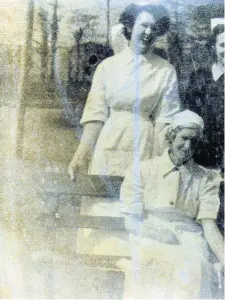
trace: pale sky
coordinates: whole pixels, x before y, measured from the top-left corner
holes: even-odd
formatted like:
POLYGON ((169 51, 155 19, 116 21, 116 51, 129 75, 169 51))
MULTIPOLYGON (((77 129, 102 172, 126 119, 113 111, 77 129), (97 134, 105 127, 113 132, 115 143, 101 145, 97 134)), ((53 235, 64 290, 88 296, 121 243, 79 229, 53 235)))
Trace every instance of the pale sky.
MULTIPOLYGON (((67 6, 67 7, 70 6, 74 8, 79 8, 94 7, 99 6, 101 7, 106 6, 107 0, 58 0, 60 4, 67 6)), ((118 7, 123 7, 132 2, 141 3, 158 3, 161 1, 159 0, 111 0, 111 6, 118 7)), ((28 1, 29 0, 0 0, 0 6, 6 6, 10 7, 12 5, 26 5, 28 1)), ((54 2, 54 0, 35 0, 35 4, 38 5, 38 4, 43 5, 47 5, 54 2)), ((175 1, 173 0, 167 0, 170 1, 175 1)))
MULTIPOLYGON (((0 0, 0 43, 5 42, 16 41, 20 42, 23 38, 25 23, 26 22, 25 13, 27 8, 27 4, 29 0, 0 0)), ((61 11, 62 13, 65 7, 67 12, 72 11, 73 9, 93 7, 106 7, 107 0, 58 0, 59 4, 63 6, 61 11)), ((167 1, 170 3, 174 1, 183 1, 190 4, 190 3, 198 5, 202 4, 206 4, 210 2, 215 3, 221 2, 222 0, 164 0, 110 0, 110 5, 112 8, 116 7, 121 8, 125 7, 129 3, 133 2, 140 3, 147 3, 167 3, 167 1)), ((49 3, 54 3, 55 0, 34 0, 36 8, 38 5, 45 6, 48 10, 50 7, 49 3)))
MULTIPOLYGON (((73 8, 77 8, 94 7, 99 6, 101 7, 106 6, 107 0, 58 0, 60 4, 73 8)), ((111 4, 109 4, 113 7, 123 7, 132 2, 139 3, 165 3, 166 1, 171 2, 176 2, 176 0, 110 0, 111 4)), ((2 6, 9 7, 12 5, 22 5, 22 6, 27 4, 28 0, 0 0, 0 7, 2 6)), ((190 4, 206 4, 211 2, 211 3, 215 2, 216 3, 223 1, 221 0, 197 0, 199 1, 193 0, 184 0, 184 2, 186 2, 190 4)), ((35 4, 38 5, 38 4, 43 5, 47 5, 54 2, 54 0, 35 0, 35 4)), ((179 3, 180 0, 178 0, 179 3)))

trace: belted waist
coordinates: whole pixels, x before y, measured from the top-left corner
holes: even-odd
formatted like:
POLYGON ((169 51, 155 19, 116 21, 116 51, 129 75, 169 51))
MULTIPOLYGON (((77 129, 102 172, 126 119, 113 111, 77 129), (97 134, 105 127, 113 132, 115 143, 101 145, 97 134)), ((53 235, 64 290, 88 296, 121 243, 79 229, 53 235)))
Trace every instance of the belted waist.
POLYGON ((149 112, 145 112, 141 111, 140 113, 135 111, 116 110, 110 110, 109 118, 110 117, 116 117, 120 118, 121 117, 123 119, 127 117, 130 118, 132 118, 143 121, 153 122, 153 119, 150 113, 149 115, 149 112))

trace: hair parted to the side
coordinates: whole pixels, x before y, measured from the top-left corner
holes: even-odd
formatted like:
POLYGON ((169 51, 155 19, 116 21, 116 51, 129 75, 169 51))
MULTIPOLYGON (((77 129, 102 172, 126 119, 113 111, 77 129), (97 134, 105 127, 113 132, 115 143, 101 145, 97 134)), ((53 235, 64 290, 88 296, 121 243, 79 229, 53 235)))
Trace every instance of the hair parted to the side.
POLYGON ((132 31, 136 20, 138 16, 141 12, 146 12, 152 15, 156 21, 156 22, 154 26, 158 36, 164 35, 169 29, 170 25, 170 18, 168 13, 164 6, 160 5, 141 5, 131 4, 125 8, 120 17, 119 22, 124 25, 123 33, 127 40, 131 40, 132 31))
POLYGON ((224 33, 225 28, 224 24, 219 24, 215 26, 209 39, 209 42, 207 44, 208 48, 211 53, 212 57, 212 61, 215 62, 216 62, 217 59, 216 54, 216 49, 215 49, 217 37, 219 34, 224 33))

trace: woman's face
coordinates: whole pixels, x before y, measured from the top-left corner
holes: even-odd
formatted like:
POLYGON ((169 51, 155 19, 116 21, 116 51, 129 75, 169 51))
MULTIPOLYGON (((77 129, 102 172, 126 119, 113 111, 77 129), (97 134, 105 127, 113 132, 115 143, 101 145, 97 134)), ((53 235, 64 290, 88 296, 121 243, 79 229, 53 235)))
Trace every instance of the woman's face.
POLYGON ((144 54, 148 52, 151 48, 152 44, 153 44, 157 37, 156 31, 154 29, 155 21, 154 17, 150 14, 146 12, 141 12, 138 16, 134 25, 131 37, 130 44, 131 48, 136 52, 134 53, 144 54))
POLYGON ((216 54, 218 63, 222 65, 223 67, 224 65, 224 54, 225 50, 224 45, 225 34, 224 32, 217 35, 216 42, 216 46, 215 44, 216 50, 216 54))
POLYGON ((176 160, 181 164, 184 162, 189 160, 193 155, 198 145, 198 130, 193 128, 184 128, 177 132, 176 136, 173 141, 171 146, 171 150, 173 154, 174 157, 176 157, 176 160))

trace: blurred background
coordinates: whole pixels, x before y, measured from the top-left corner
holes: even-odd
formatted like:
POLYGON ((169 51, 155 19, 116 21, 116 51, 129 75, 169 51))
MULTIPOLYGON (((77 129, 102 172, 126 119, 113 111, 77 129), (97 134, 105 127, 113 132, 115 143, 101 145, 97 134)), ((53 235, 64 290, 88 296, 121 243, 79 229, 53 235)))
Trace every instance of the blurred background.
MULTIPOLYGON (((1 211, 0 234, 0 298, 16 297, 39 298, 52 298, 53 294, 61 298, 94 298, 107 298, 114 287, 114 277, 99 273, 95 267, 93 274, 81 268, 77 271, 77 263, 70 268, 64 263, 72 260, 76 242, 76 232, 73 228, 75 208, 72 200, 59 200, 58 195, 50 197, 48 191, 71 191, 70 180, 66 173, 66 169, 79 142, 82 130, 79 123, 95 69, 102 60, 114 54, 111 41, 111 28, 118 23, 119 15, 127 4, 141 1, 135 0, 0 0, 0 138, 1 142, 0 153, 0 207, 1 211), (55 217, 59 215, 65 226, 55 226, 55 222, 43 226, 46 214, 55 217), (60 263, 57 268, 52 265, 52 255, 48 252, 54 250, 60 263), (51 184, 45 179, 53 173, 61 179, 61 183, 52 180, 51 184), (99 277, 103 276, 105 285, 96 287, 99 277), (74 283, 78 278, 83 280, 79 290, 74 283), (24 259, 28 254, 32 256, 29 262, 24 259), (40 220, 42 227, 36 226, 40 220), (88 282, 86 276, 87 272, 90 276, 88 282), (27 287, 24 295, 24 288, 24 282, 27 287), (18 282, 18 290, 14 285, 18 282)), ((224 4, 222 0, 147 0, 151 2, 163 4, 170 13, 172 24, 168 35, 159 39, 155 42, 159 52, 175 66, 178 75, 181 100, 184 101, 184 95, 191 72, 199 67, 211 64, 208 43, 211 30, 210 18, 224 16, 224 4)), ((112 298, 117 298, 119 294, 113 294, 112 298)))
MULTIPOLYGON (((1 0, 0 5, 1 24, 0 29, 0 90, 1 94, 0 103, 6 118, 10 123, 15 125, 13 136, 15 141, 8 141, 9 145, 5 146, 7 153, 17 147, 19 155, 31 158, 51 159, 49 152, 56 150, 55 146, 50 144, 51 137, 47 136, 38 136, 44 128, 36 128, 40 118, 43 127, 46 117, 50 123, 55 122, 60 126, 68 126, 75 129, 76 139, 80 137, 81 131, 79 123, 87 95, 90 88, 93 74, 97 66, 104 58, 113 55, 113 50, 111 46, 111 29, 118 21, 119 15, 127 4, 137 1, 102 0, 95 1, 85 0, 74 1, 70 0, 1 0), (36 140, 47 139, 41 144, 46 144, 45 152, 36 140), (19 105, 19 112, 7 111, 19 105), (29 140, 30 146, 24 145, 24 137, 29 140), (40 117, 40 108, 43 113, 40 117), (9 143, 17 143, 13 145, 9 143)), ((176 67, 180 85, 180 92, 182 100, 190 73, 201 65, 207 64, 210 57, 207 46, 208 38, 210 34, 210 19, 216 16, 223 16, 223 1, 219 0, 160 0, 162 1, 152 0, 151 2, 163 4, 168 10, 172 21, 170 32, 164 37, 157 41, 157 48, 163 49, 164 56, 176 67)), ((74 149, 74 144, 70 141, 66 146, 62 145, 62 153, 56 160, 68 162, 74 149)))

